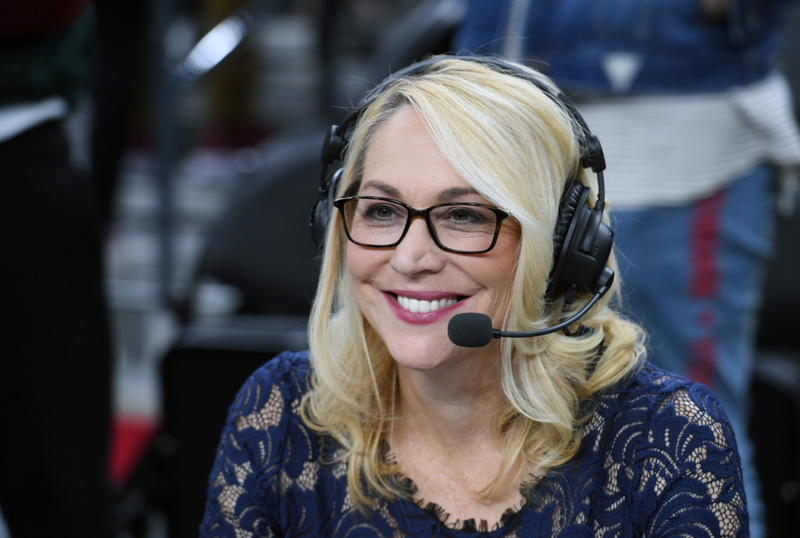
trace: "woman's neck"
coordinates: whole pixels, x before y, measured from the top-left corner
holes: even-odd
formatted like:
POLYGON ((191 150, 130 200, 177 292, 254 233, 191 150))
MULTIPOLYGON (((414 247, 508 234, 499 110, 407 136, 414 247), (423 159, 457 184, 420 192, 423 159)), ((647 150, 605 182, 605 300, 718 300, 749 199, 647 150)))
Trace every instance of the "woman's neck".
POLYGON ((522 501, 520 490, 521 481, 535 472, 532 468, 519 475, 514 468, 494 487, 492 495, 487 495, 487 489, 497 477, 503 462, 503 450, 494 430, 495 416, 505 402, 501 387, 498 358, 488 363, 470 362, 471 368, 448 367, 446 371, 413 371, 399 368, 399 397, 397 417, 391 424, 387 437, 400 474, 410 478, 417 487, 415 497, 419 502, 434 502, 452 516, 450 521, 470 519, 485 520, 491 525, 498 522, 508 508, 519 506, 522 501))
POLYGON ((399 394, 397 412, 398 426, 417 435, 429 436, 429 440, 441 443, 444 447, 478 436, 493 435, 493 423, 497 412, 504 404, 500 378, 500 358, 466 361, 429 371, 417 371, 399 367, 399 394))

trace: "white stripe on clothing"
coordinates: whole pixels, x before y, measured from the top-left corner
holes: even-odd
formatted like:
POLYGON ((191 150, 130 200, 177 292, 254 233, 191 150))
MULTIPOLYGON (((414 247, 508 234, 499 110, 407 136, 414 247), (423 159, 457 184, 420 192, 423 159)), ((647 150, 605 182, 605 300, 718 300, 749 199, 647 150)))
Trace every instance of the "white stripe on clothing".
POLYGON ((793 115, 790 88, 784 76, 777 71, 764 80, 748 86, 710 94, 669 95, 598 99, 579 103, 578 108, 592 131, 601 140, 608 167, 605 175, 608 197, 614 208, 630 209, 651 206, 677 205, 701 198, 721 188, 761 162, 769 162, 783 168, 800 167, 800 134, 793 115))

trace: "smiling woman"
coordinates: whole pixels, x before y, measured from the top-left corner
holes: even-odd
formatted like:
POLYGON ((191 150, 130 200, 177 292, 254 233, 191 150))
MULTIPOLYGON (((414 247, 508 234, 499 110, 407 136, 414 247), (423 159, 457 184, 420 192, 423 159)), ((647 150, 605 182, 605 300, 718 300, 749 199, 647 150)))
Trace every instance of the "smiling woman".
POLYGON ((326 229, 321 279, 309 327, 310 352, 279 355, 252 376, 232 407, 213 469, 203 536, 473 536, 478 531, 493 536, 659 536, 701 529, 711 535, 742 535, 748 524, 735 440, 722 410, 708 390, 646 364, 642 332, 612 309, 618 283, 605 295, 615 265, 604 206, 602 150, 568 100, 544 77, 522 66, 487 59, 436 57, 396 74, 373 91, 325 144, 335 158, 344 157, 342 172, 327 175, 312 225, 326 229), (457 313, 480 313, 505 330, 526 331, 554 326, 585 306, 589 309, 579 325, 534 338, 494 341, 483 347, 461 347, 447 339, 447 325, 457 313))
POLYGON ((502 324, 516 263, 520 228, 513 220, 498 220, 493 206, 466 183, 443 154, 416 111, 410 106, 404 106, 392 115, 375 134, 365 154, 363 172, 358 194, 365 196, 391 195, 417 206, 430 207, 428 219, 416 218, 399 203, 367 198, 360 201, 352 222, 346 256, 348 272, 358 309, 386 347, 403 377, 406 368, 427 370, 440 369, 453 383, 463 367, 459 358, 468 360, 471 370, 491 372, 497 367, 497 346, 490 346, 478 352, 457 347, 444 338, 447 322, 455 312, 468 310, 490 314, 496 324, 502 324), (354 235, 384 239, 383 245, 395 248, 365 248, 354 241, 354 235), (466 208, 470 208, 471 224, 463 224, 466 208), (430 309, 434 301, 445 304, 444 308, 430 309), (436 206, 443 200, 455 205, 436 206), (381 211, 381 223, 373 214, 381 211), (450 253, 443 246, 460 251, 450 253), (463 255, 465 251, 482 255, 463 255), (396 221, 391 226, 383 221, 396 221))

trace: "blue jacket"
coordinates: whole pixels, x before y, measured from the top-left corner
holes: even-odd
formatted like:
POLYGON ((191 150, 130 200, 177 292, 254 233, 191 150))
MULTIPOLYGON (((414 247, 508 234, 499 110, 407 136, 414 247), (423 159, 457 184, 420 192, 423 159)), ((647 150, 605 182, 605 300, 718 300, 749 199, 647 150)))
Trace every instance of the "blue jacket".
MULTIPOLYGON (((730 0, 730 13, 724 20, 712 21, 700 11, 699 0, 531 0, 523 23, 524 35, 521 54, 530 65, 551 77, 568 93, 593 95, 715 92, 761 80, 774 68, 780 48, 780 25, 787 0, 730 0), (617 53, 626 53, 627 57, 636 59, 636 74, 623 89, 612 85, 602 64, 617 53)), ((455 39, 455 51, 479 54, 498 54, 502 51, 511 0, 468 0, 469 9, 464 22, 455 39)))

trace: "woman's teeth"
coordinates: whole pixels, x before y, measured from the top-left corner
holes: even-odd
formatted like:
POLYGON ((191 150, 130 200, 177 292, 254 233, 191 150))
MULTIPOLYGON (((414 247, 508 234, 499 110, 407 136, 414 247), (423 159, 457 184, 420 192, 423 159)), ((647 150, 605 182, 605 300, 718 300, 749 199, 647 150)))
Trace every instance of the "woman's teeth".
POLYGON ((413 313, 427 313, 445 307, 450 306, 456 303, 458 299, 444 299, 431 301, 414 299, 397 295, 397 301, 401 307, 413 313))

